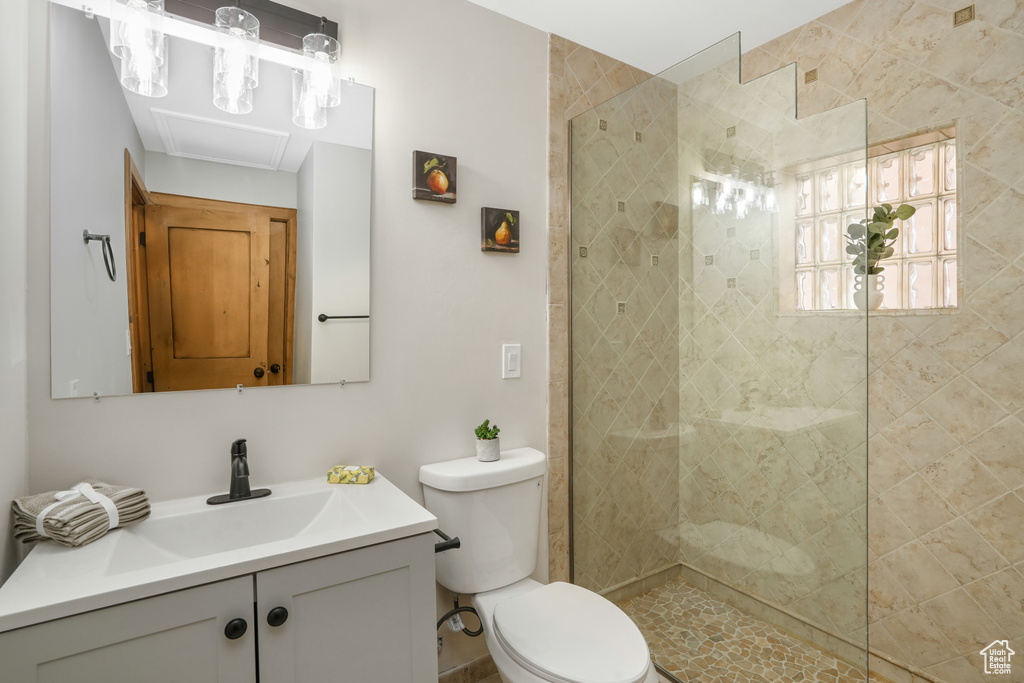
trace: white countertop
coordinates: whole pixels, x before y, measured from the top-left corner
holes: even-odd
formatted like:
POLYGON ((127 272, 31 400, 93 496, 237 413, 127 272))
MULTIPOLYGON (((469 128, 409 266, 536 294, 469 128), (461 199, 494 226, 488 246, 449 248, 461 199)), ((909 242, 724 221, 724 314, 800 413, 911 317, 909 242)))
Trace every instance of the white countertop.
POLYGON ((325 478, 268 485, 273 492, 270 497, 212 506, 207 505, 205 495, 153 504, 150 518, 124 529, 116 529, 93 543, 76 549, 41 541, 0 589, 0 632, 130 601, 432 531, 438 525, 435 517, 379 474, 367 485, 330 485, 325 478))

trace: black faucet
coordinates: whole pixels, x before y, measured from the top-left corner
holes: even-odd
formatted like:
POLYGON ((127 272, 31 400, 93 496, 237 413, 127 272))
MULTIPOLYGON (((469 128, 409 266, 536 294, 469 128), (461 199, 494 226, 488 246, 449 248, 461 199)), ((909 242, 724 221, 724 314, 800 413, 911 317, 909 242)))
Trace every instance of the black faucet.
POLYGON ((272 491, 268 489, 250 490, 246 443, 246 439, 238 439, 231 446, 231 479, 229 493, 211 497, 207 500, 208 504, 213 505, 268 496, 272 491))

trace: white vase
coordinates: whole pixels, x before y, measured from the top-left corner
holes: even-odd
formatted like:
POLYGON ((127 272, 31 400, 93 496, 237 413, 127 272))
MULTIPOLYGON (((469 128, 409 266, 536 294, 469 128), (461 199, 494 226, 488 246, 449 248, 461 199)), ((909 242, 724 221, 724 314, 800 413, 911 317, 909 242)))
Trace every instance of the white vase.
POLYGON ((855 305, 861 310, 869 311, 876 310, 881 306, 884 298, 883 290, 884 284, 884 275, 880 274, 869 274, 865 275, 855 274, 854 297, 855 305))
POLYGON ((500 447, 499 443, 500 439, 498 437, 489 440, 481 439, 476 440, 477 455, 478 461, 488 462, 500 460, 500 447))

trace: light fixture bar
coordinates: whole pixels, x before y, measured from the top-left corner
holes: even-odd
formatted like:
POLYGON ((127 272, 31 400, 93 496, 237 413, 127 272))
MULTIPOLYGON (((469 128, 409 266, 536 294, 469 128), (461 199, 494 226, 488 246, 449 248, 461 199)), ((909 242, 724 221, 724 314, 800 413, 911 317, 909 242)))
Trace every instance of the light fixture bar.
MULTIPOLYGON (((216 46, 217 33, 213 26, 175 16, 167 15, 160 18, 161 29, 166 35, 181 38, 212 47, 216 46)), ((294 69, 303 69, 306 61, 301 52, 276 45, 266 44, 261 41, 259 58, 294 69)), ((114 0, 92 0, 83 6, 82 0, 50 0, 51 2, 80 11, 84 11, 110 19, 112 6, 114 0)), ((319 17, 316 24, 319 28, 319 17)))
MULTIPOLYGON (((235 6, 256 16, 260 21, 262 43, 270 42, 296 50, 302 49, 303 36, 314 32, 326 34, 338 39, 338 24, 315 15, 268 0, 238 0, 235 6)), ((165 0, 166 12, 202 23, 213 24, 216 10, 227 3, 223 0, 165 0)))

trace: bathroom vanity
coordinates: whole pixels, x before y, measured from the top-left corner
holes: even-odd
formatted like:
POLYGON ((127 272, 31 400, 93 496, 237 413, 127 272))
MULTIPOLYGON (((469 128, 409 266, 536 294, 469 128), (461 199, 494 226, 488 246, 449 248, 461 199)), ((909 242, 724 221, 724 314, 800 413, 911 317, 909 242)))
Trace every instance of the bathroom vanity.
POLYGON ((411 682, 437 681, 434 627, 434 517, 379 475, 366 486, 331 486, 320 480, 276 485, 272 497, 211 508, 202 497, 154 504, 151 518, 77 550, 41 543, 0 590, 0 656, 5 678, 19 683, 84 681, 225 683, 300 683, 329 680, 411 682))

